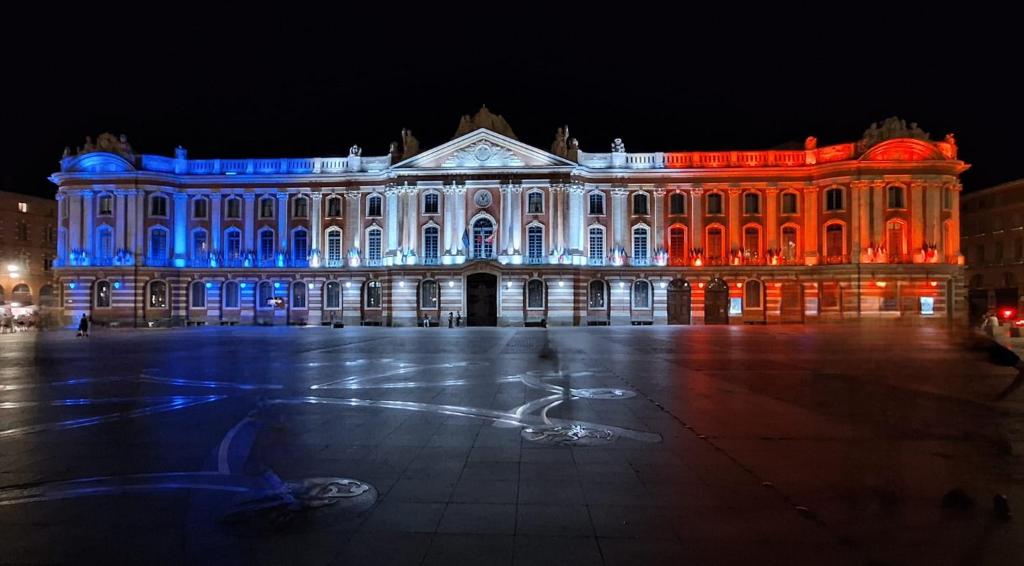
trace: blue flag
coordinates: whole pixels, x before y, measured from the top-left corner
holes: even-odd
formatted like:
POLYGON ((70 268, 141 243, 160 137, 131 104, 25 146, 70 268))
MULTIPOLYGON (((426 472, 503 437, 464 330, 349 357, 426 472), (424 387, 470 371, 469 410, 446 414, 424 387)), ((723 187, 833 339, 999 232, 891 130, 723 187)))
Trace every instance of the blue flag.
POLYGON ((468 227, 464 232, 462 238, 463 247, 468 250, 470 247, 470 239, 468 231, 468 227))

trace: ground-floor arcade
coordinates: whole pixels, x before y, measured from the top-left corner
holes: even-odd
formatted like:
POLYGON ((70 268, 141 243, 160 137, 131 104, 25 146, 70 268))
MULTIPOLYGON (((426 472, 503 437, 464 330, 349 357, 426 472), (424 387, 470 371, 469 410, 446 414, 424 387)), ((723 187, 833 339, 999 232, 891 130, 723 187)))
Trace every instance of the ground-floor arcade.
POLYGON ((449 317, 467 326, 796 323, 866 317, 907 317, 947 321, 963 319, 966 307, 962 270, 955 266, 884 265, 777 268, 675 268, 653 269, 511 266, 479 261, 461 266, 432 266, 373 269, 309 270, 265 269, 167 269, 99 268, 62 270, 59 278, 66 321, 72 321, 87 312, 95 323, 126 325, 169 324, 371 325, 390 326, 447 326, 449 317))

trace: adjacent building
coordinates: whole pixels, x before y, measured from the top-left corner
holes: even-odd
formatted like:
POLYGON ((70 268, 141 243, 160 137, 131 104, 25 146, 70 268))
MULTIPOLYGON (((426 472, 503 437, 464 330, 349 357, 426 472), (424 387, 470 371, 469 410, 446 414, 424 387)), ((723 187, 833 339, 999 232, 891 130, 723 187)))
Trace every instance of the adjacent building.
POLYGON ((1011 308, 1019 312, 1021 307, 1020 285, 1024 280, 1024 178, 992 187, 964 194, 961 202, 962 228, 961 248, 966 258, 966 273, 968 288, 969 309, 971 320, 979 321, 986 310, 995 308, 1002 309, 1011 308))
POLYGON ((105 135, 61 159, 61 170, 49 177, 58 186, 59 227, 57 268, 65 317, 89 313, 96 322, 228 324, 349 324, 412 325, 426 318, 435 323, 457 312, 472 325, 714 324, 812 321, 864 317, 911 317, 946 321, 965 316, 964 283, 959 228, 960 175, 966 168, 951 134, 936 142, 914 125, 893 118, 871 126, 858 141, 820 147, 809 137, 801 150, 629 152, 618 138, 606 152, 587 152, 560 127, 548 151, 519 141, 505 120, 485 109, 461 119, 453 140, 422 152, 410 130, 384 155, 367 156, 355 145, 347 156, 302 158, 192 159, 182 147, 169 156, 134 153, 124 136, 105 135))
POLYGON ((36 305, 56 306, 57 293, 53 285, 54 267, 57 249, 57 204, 54 200, 16 193, 0 191, 0 306, 5 307, 19 307, 36 305))

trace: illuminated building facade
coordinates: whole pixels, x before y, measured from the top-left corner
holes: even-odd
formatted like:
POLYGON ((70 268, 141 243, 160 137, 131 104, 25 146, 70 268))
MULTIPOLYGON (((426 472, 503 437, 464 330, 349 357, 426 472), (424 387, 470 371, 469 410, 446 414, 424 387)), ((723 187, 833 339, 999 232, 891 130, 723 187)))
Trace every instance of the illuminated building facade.
POLYGON ((47 307, 56 305, 56 293, 53 267, 56 255, 57 227, 57 205, 53 200, 16 193, 0 191, 0 312, 12 308, 40 305, 47 307))
POLYGON ((561 127, 548 151, 520 142, 506 122, 485 108, 472 117, 464 116, 453 140, 424 152, 408 130, 386 155, 370 157, 354 146, 346 158, 191 159, 180 147, 173 157, 134 153, 125 139, 105 134, 73 155, 69 150, 51 180, 59 187, 58 269, 66 317, 89 311, 96 322, 225 324, 358 324, 413 325, 425 318, 446 325, 449 312, 460 313, 470 325, 706 324, 752 322, 795 322, 853 317, 922 317, 945 320, 961 317, 965 308, 959 229, 959 175, 969 166, 959 160, 952 135, 940 142, 895 118, 871 127, 858 142, 818 147, 814 138, 793 150, 630 153, 618 138, 608 152, 586 153, 561 127))

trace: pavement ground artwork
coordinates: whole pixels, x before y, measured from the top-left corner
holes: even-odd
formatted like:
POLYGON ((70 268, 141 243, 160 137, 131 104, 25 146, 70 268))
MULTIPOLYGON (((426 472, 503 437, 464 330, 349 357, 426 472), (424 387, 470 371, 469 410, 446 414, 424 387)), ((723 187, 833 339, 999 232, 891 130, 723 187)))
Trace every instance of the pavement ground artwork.
POLYGON ((962 334, 940 327, 855 322, 841 325, 752 327, 470 328, 217 328, 96 331, 91 338, 75 338, 72 331, 0 336, 0 563, 7 564, 781 564, 1016 564, 1024 553, 1020 511, 1024 506, 1024 393, 1000 395, 1019 374, 962 334))

